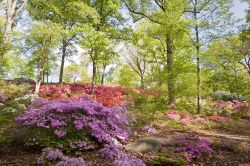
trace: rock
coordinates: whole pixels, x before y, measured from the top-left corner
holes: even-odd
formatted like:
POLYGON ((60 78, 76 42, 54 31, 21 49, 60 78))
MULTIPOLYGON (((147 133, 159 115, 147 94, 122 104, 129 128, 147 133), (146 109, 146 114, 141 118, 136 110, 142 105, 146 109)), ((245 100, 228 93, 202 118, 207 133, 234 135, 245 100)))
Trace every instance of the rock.
POLYGON ((157 152, 161 149, 163 145, 167 143, 168 140, 167 139, 152 137, 146 137, 148 138, 143 138, 136 141, 127 145, 125 148, 126 150, 131 151, 144 153, 142 152, 157 152))

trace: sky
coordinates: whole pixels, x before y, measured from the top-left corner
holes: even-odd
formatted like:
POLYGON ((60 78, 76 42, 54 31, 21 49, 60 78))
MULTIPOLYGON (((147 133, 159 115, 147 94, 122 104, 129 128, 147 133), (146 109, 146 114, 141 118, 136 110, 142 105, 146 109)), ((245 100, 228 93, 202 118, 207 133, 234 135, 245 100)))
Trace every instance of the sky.
POLYGON ((234 3, 234 7, 232 9, 233 14, 234 12, 235 17, 240 18, 244 18, 246 15, 246 11, 248 7, 248 5, 245 1, 245 3, 240 2, 240 0, 234 0, 233 3, 234 3))

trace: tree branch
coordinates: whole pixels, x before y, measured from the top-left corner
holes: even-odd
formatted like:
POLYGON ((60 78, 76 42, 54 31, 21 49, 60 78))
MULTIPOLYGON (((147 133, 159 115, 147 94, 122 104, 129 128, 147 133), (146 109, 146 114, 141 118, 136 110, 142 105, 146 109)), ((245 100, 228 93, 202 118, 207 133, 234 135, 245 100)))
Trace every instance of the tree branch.
POLYGON ((125 5, 130 12, 136 14, 136 15, 140 15, 143 16, 143 17, 148 19, 153 22, 158 24, 162 24, 162 23, 158 21, 153 19, 145 14, 141 12, 136 11, 129 7, 129 6, 125 1, 124 3, 125 5))

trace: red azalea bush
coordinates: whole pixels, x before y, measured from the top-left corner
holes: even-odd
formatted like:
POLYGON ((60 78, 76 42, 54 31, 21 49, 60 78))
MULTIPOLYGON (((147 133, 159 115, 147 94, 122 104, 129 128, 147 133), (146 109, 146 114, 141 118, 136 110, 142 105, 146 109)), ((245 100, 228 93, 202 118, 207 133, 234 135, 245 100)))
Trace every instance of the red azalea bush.
MULTIPOLYGON (((124 100, 125 100, 122 91, 121 87, 117 86, 116 87, 106 86, 96 86, 95 91, 92 95, 92 86, 88 84, 50 84, 48 85, 41 85, 40 89, 39 94, 40 97, 45 98, 49 100, 56 100, 61 99, 65 100, 74 99, 79 99, 80 97, 81 96, 86 94, 91 95, 92 98, 101 103, 105 106, 111 107, 115 105, 121 105, 124 100)), ((34 87, 32 87, 33 92, 34 91, 34 87)))

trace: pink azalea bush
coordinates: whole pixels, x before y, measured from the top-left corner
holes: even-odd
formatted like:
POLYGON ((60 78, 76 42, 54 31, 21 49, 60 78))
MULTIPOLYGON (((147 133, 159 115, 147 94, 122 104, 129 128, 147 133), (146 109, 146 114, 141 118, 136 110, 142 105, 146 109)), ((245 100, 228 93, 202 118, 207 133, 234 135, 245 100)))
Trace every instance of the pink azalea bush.
POLYGON ((184 124, 189 124, 193 121, 192 120, 190 116, 189 113, 186 112, 182 114, 182 118, 181 118, 180 122, 184 124))
POLYGON ((169 110, 169 111, 165 113, 165 116, 170 119, 175 120, 180 120, 181 119, 180 115, 179 115, 177 110, 169 110))
POLYGON ((198 124, 196 123, 201 124, 207 123, 206 122, 206 120, 199 115, 194 115, 193 123, 198 124))
POLYGON ((0 92, 0 103, 5 103, 8 99, 8 98, 5 94, 0 92))
POLYGON ((64 148, 75 149, 89 149, 95 144, 103 144, 113 142, 114 138, 118 140, 123 141, 128 137, 129 131, 127 117, 127 113, 125 108, 120 106, 116 106, 109 108, 102 105, 93 100, 86 96, 76 100, 69 100, 49 101, 42 99, 37 100, 34 104, 30 105, 27 111, 22 114, 16 118, 16 122, 22 126, 29 128, 31 132, 33 128, 36 129, 30 139, 37 136, 38 141, 44 137, 44 140, 48 140, 52 139, 56 141, 51 141, 43 142, 43 146, 51 146, 53 147, 58 146, 51 143, 62 144, 64 148))
POLYGON ((208 117, 208 120, 216 122, 226 122, 232 120, 232 118, 227 116, 217 116, 219 115, 215 116, 217 115, 208 117))

